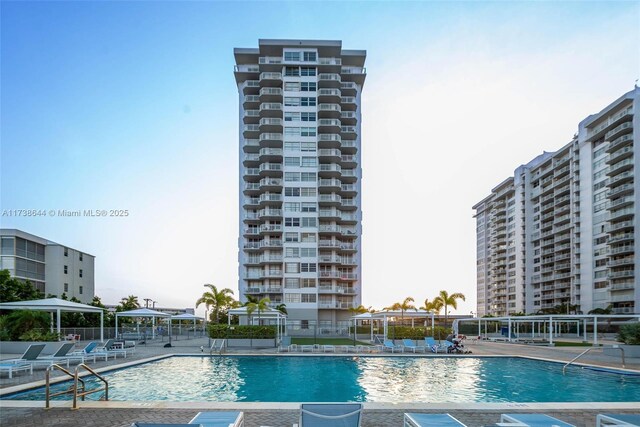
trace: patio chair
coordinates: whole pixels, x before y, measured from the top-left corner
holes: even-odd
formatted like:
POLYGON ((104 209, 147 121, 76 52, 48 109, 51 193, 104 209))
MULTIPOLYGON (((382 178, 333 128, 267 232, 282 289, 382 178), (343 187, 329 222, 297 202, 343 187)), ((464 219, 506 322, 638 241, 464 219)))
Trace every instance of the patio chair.
POLYGON ((404 416, 404 427, 466 427, 464 424, 449 414, 405 413, 404 416))
POLYGON ((408 339, 403 339, 403 344, 404 348, 406 348, 410 349, 415 353, 416 351, 420 351, 424 352, 425 350, 425 346, 419 346, 412 341, 414 340, 408 339))
POLYGON ((75 344, 72 342, 68 343, 64 343, 58 348, 54 354, 37 358, 33 363, 40 364, 47 364, 50 366, 55 363, 66 363, 67 367, 69 367, 69 363, 72 358, 68 353, 74 348, 75 344))
POLYGON ((291 336, 282 336, 279 347, 278 348, 278 352, 286 351, 288 352, 290 351, 291 341, 291 336))
POLYGON ((404 348, 403 346, 394 344, 392 340, 384 340, 383 345, 383 350, 386 351, 390 351, 393 353, 396 351, 404 352, 404 348))
POLYGON ((362 404, 358 403, 320 403, 316 404, 302 404, 300 414, 299 427, 359 427, 361 422, 362 404))
POLYGON ((30 371, 30 374, 33 374, 33 364, 24 362, 14 362, 16 363, 8 362, 2 362, 0 365, 0 372, 7 372, 10 380, 13 376, 14 372, 26 371, 30 371))
POLYGON ((116 346, 116 343, 114 339, 109 339, 101 346, 96 346, 95 350, 93 350, 92 354, 101 354, 105 353, 108 355, 113 355, 115 360, 116 357, 117 359, 117 355, 123 355, 123 358, 126 358, 127 352, 133 350, 128 350, 119 345, 116 346))
POLYGON ((70 356, 82 356, 82 364, 87 359, 93 358, 94 363, 98 357, 104 358, 105 362, 108 360, 109 354, 95 351, 98 345, 98 342, 90 342, 81 350, 75 351, 70 354, 70 356))
POLYGON ((500 421, 497 425, 505 427, 511 426, 520 427, 575 427, 575 426, 545 414, 533 413, 514 413, 512 414, 502 414, 500 421))
POLYGON ((598 414, 596 418, 596 427, 614 426, 617 427, 640 427, 640 414, 598 414))
POLYGON ((12 363, 16 364, 19 363, 30 363, 36 360, 37 358, 44 349, 47 344, 31 344, 26 350, 20 358, 2 360, 1 363, 12 363))
POLYGON ((205 427, 244 427, 244 416, 243 412, 235 411, 213 411, 211 412, 199 412, 189 423, 190 425, 199 424, 205 427))
POLYGON ((436 343, 435 339, 432 337, 425 337, 425 346, 430 349, 433 353, 439 353, 441 352, 446 353, 446 347, 443 345, 436 343))
POLYGON ((323 347, 323 351, 326 352, 336 352, 336 349, 334 345, 325 344, 323 347))

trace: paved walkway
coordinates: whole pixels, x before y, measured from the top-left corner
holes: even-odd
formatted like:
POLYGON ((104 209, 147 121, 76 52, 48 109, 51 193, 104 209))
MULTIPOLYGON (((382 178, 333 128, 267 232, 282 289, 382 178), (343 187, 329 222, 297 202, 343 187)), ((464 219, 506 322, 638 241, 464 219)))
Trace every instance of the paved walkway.
MULTIPOLYGON (((215 410, 216 403, 174 402, 133 404, 121 402, 82 402, 78 411, 70 411, 68 402, 58 403, 68 407, 45 410, 41 402, 31 402, 27 403, 4 401, 0 403, 0 425, 4 426, 128 426, 137 421, 171 423, 186 423, 200 410, 215 410)), ((498 421, 500 413, 521 411, 534 412, 544 412, 579 426, 594 426, 596 413, 613 411, 610 405, 598 408, 591 404, 556 404, 551 406, 544 404, 509 404, 505 405, 487 404, 448 404, 430 405, 426 402, 417 402, 413 404, 366 404, 363 416, 363 427, 382 427, 401 426, 403 412, 449 412, 469 426, 491 425, 498 421)), ((468 344, 467 348, 472 351, 474 356, 501 355, 525 356, 563 361, 568 361, 586 349, 585 347, 559 347, 555 348, 505 343, 478 342, 468 344)), ((104 370, 112 366, 169 354, 201 354, 200 346, 207 347, 208 339, 175 340, 171 348, 163 347, 166 342, 157 342, 138 346, 135 352, 126 358, 92 363, 93 369, 104 370)), ((245 412, 245 427, 273 426, 290 426, 296 421, 299 414, 295 404, 255 404, 243 403, 234 406, 245 412)), ((0 393, 44 382, 44 368, 37 368, 32 376, 22 373, 10 380, 4 374, 0 381, 0 393)), ((604 356, 600 351, 595 351, 580 359, 585 363, 614 368, 620 368, 620 356, 604 356)), ((273 349, 245 351, 230 349, 229 354, 273 354, 273 349)), ((626 359, 627 368, 640 370, 640 358, 626 359)), ((634 408, 622 406, 616 409, 614 405, 615 412, 633 412, 634 408)), ((400 356, 413 357, 413 353, 406 354, 400 356)), ((0 355, 6 359, 14 355, 0 355)), ((426 357, 436 356, 429 353, 426 357)), ((332 357, 328 353, 322 356, 332 357)), ((634 412, 640 412, 640 406, 634 412)))

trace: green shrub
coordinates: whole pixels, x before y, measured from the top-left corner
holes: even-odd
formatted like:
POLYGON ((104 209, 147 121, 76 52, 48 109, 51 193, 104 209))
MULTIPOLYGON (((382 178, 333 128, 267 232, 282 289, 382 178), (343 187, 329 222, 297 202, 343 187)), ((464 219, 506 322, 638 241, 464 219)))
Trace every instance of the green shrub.
POLYGON ((59 335, 55 332, 46 331, 38 330, 29 330, 22 334, 19 338, 19 340, 24 341, 59 341, 59 335))
POLYGON ((444 340, 449 333, 450 329, 445 327, 437 326, 435 328, 427 327, 420 327, 398 326, 391 326, 388 330, 388 337, 391 339, 404 339, 421 340, 425 337, 430 336, 437 340, 444 340))
POLYGON ((631 345, 640 345, 640 322, 633 323, 621 326, 617 339, 620 342, 631 345))
POLYGON ((2 328, 5 333, 1 334, 3 341, 6 336, 8 340, 15 341, 19 340, 22 335, 33 330, 48 330, 50 325, 50 318, 47 313, 38 311, 20 310, 16 310, 5 317, 3 315, 2 328))
POLYGON ((210 338, 225 338, 254 339, 266 339, 275 338, 277 330, 276 326, 241 325, 210 324, 208 330, 210 338))

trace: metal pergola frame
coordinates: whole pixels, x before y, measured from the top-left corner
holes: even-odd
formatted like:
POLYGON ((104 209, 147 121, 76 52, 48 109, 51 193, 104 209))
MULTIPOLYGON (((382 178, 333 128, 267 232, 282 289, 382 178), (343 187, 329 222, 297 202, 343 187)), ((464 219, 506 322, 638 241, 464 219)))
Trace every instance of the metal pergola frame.
POLYGON ((287 315, 275 309, 271 308, 268 309, 259 313, 257 309, 249 315, 247 307, 240 307, 238 308, 230 309, 228 312, 228 325, 231 326, 231 316, 234 315, 241 317, 247 317, 247 324, 254 324, 256 318, 263 319, 276 319, 277 332, 276 339, 276 343, 279 343, 282 335, 286 336, 287 332, 287 315))
POLYGON ((172 315, 165 313, 145 308, 140 308, 138 309, 121 312, 116 312, 115 317, 115 336, 118 337, 118 317, 151 318, 152 320, 152 335, 151 339, 155 339, 155 318, 158 317, 162 318, 169 317, 172 315))
POLYGON ((427 319, 431 319, 431 323, 432 331, 435 326, 435 315, 433 312, 422 310, 414 310, 410 311, 380 311, 372 313, 364 313, 350 317, 354 323, 354 334, 357 327, 357 321, 369 320, 371 321, 370 328, 370 341, 373 342, 374 338, 373 329, 374 321, 383 322, 383 333, 384 339, 387 339, 388 333, 388 323, 390 318, 410 318, 412 322, 412 327, 414 327, 415 319, 425 319, 425 324, 427 319))
POLYGON ((640 314, 618 315, 607 315, 585 314, 565 315, 554 314, 550 315, 509 316, 499 317, 490 317, 462 319, 456 319, 453 324, 454 332, 457 336, 460 322, 467 322, 478 323, 478 337, 483 336, 482 331, 482 325, 484 322, 484 336, 487 337, 487 324, 493 322, 506 323, 508 328, 508 334, 506 339, 509 343, 515 339, 512 334, 513 325, 517 328, 520 324, 528 324, 532 325, 532 329, 531 338, 535 338, 536 334, 535 330, 537 324, 538 330, 538 336, 543 337, 548 336, 549 344, 553 344, 554 335, 558 337, 558 333, 561 324, 571 324, 575 323, 577 326, 577 336, 580 337, 580 324, 583 323, 583 328, 584 342, 588 341, 587 326, 592 324, 594 329, 593 338, 593 345, 598 346, 598 338, 597 334, 598 322, 601 319, 622 319, 631 320, 635 319, 640 322, 640 314))

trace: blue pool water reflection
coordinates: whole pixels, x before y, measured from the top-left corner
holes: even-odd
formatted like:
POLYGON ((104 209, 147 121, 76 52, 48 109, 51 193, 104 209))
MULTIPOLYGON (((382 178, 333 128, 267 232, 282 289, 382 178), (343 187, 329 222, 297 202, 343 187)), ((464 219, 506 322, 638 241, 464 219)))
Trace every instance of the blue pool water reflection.
MULTIPOLYGON (((354 401, 383 402, 640 402, 640 376, 605 373, 571 366, 563 376, 561 364, 514 358, 467 358, 341 357, 187 357, 177 356, 146 364, 110 372, 105 374, 110 386, 110 400, 129 401, 194 401, 243 402, 354 401)), ((21 400, 44 400, 43 388, 6 397, 21 400)), ((69 384, 55 385, 60 390, 69 384)))

